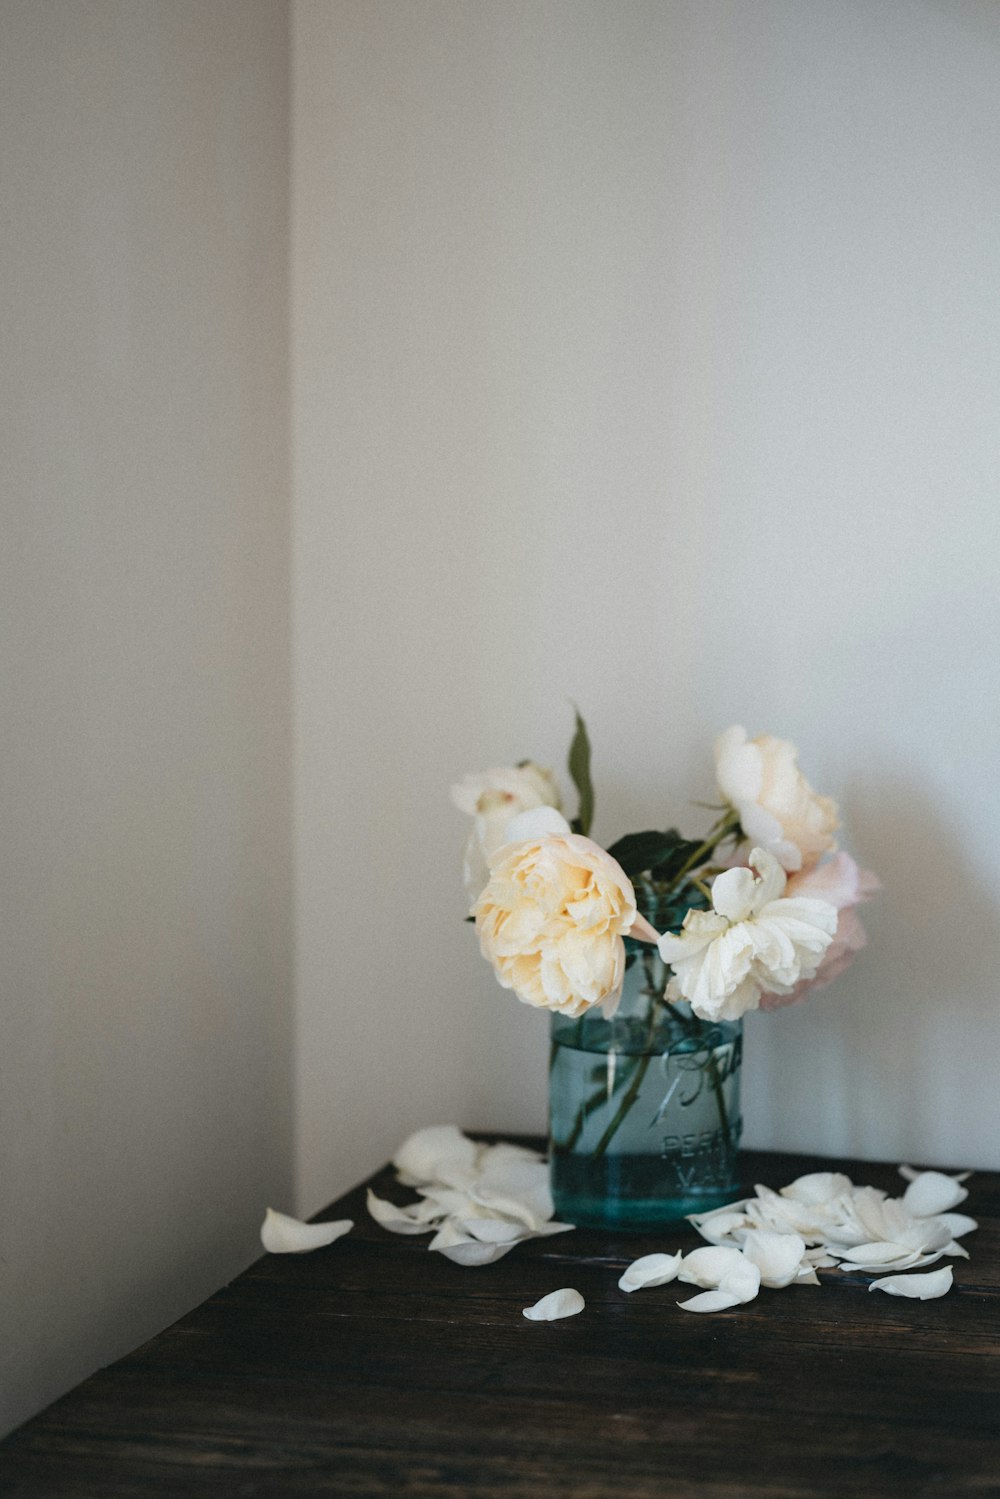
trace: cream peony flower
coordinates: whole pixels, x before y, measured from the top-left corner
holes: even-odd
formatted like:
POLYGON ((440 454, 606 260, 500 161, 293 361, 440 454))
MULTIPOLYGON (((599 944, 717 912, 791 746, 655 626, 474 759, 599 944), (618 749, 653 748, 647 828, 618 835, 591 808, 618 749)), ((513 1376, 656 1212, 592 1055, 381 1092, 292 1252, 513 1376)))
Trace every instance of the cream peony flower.
POLYGON ((696 1015, 705 1020, 734 1019, 759 1006, 762 993, 789 994, 801 980, 813 977, 837 930, 837 910, 827 901, 805 897, 782 899, 787 877, 774 855, 760 848, 753 849, 749 868, 732 868, 715 877, 712 888, 713 912, 689 911, 679 935, 661 935, 658 945, 662 959, 675 970, 666 992, 668 1000, 687 999, 696 1015))
POLYGON ((552 808, 541 808, 519 815, 507 829, 508 843, 493 853, 489 881, 473 908, 481 949, 503 987, 512 989, 524 1003, 577 1017, 599 1003, 607 1017, 614 1013, 621 995, 625 967, 624 934, 655 941, 657 935, 637 913, 633 886, 617 862, 589 838, 573 834, 564 818, 552 808))
POLYGON ((798 1003, 813 991, 824 988, 848 968, 856 955, 867 943, 867 934, 857 912, 858 905, 872 898, 881 888, 879 880, 871 871, 862 870, 848 854, 840 852, 833 859, 790 877, 784 893, 790 898, 802 896, 821 899, 832 904, 837 912, 837 927, 831 943, 812 979, 804 978, 787 994, 763 994, 759 1008, 766 1010, 798 1003))
POLYGON ((518 813, 541 806, 560 807, 560 796, 551 771, 528 761, 520 766, 495 768, 476 775, 469 775, 450 789, 453 804, 474 819, 465 855, 463 873, 470 900, 475 900, 487 882, 490 856, 504 843, 506 827, 518 813))
POLYGON ((816 794, 798 768, 795 745, 766 734, 749 741, 744 727, 736 725, 722 733, 715 742, 716 777, 722 796, 736 808, 744 833, 751 842, 774 855, 787 872, 812 867, 822 855, 835 847, 834 835, 838 826, 838 808, 832 799, 816 794))

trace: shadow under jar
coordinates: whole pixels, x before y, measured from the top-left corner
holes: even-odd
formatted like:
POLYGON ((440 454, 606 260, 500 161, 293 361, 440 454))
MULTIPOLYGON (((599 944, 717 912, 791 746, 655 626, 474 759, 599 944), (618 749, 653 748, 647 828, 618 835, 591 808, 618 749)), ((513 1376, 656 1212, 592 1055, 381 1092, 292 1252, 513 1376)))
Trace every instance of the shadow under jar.
MULTIPOLYGON (((625 939, 627 963, 621 1004, 610 1022, 596 1009, 576 1019, 552 1015, 549 1087, 549 1147, 551 1183, 557 1218, 578 1225, 636 1229, 667 1222, 732 1201, 739 1196, 740 1079, 743 1021, 707 1022, 693 1015, 687 1003, 669 1004, 662 999, 669 971, 654 947, 625 939)), ((678 929, 684 911, 645 911, 659 931, 678 929)))

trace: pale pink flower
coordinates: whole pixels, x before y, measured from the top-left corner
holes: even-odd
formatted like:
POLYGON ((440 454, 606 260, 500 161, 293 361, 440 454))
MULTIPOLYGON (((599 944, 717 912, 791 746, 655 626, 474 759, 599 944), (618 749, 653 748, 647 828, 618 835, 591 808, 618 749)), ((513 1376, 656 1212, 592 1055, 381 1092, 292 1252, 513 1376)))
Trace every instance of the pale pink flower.
POLYGON ((760 1009, 767 1010, 798 1003, 814 991, 824 988, 848 968, 856 955, 867 944, 867 934, 857 912, 858 905, 872 898, 882 886, 872 871, 862 870, 848 854, 840 852, 827 862, 789 877, 786 889, 787 896, 821 899, 834 906, 838 914, 837 925, 832 941, 814 975, 801 981, 788 994, 768 993, 761 996, 760 1009))

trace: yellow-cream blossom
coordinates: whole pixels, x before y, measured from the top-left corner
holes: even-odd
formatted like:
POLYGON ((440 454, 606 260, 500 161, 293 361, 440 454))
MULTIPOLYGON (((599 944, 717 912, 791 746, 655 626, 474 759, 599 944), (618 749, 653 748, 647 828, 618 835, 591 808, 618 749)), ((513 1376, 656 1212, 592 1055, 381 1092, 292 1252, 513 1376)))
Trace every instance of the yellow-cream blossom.
POLYGON ((495 852, 490 862, 490 879, 472 909, 482 952, 493 966, 500 985, 513 990, 524 1003, 575 1017, 600 1004, 606 1016, 612 1014, 620 999, 625 967, 624 936, 630 932, 644 940, 655 940, 655 934, 637 913, 633 886, 617 862, 589 838, 571 832, 568 824, 554 809, 542 808, 520 815, 507 830, 508 842, 495 852))

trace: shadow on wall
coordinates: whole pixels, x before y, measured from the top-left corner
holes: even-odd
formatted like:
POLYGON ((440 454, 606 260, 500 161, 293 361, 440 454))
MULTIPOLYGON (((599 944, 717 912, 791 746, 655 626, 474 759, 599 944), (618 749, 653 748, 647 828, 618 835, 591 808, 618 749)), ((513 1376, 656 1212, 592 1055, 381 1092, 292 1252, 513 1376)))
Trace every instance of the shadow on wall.
POLYGON ((995 976, 1000 970, 1000 912, 981 852, 962 845, 923 785, 899 776, 872 776, 844 788, 843 802, 858 833, 848 844, 859 863, 876 871, 884 889, 862 913, 870 941, 849 972, 798 1007, 749 1018, 745 1114, 748 1144, 872 1158, 888 1154, 923 1165, 995 1166, 997 1161, 969 1160, 969 1135, 987 1139, 1000 1133, 1000 1108, 992 1082, 993 1060, 1000 1052, 1000 1009, 995 1000, 995 976))

